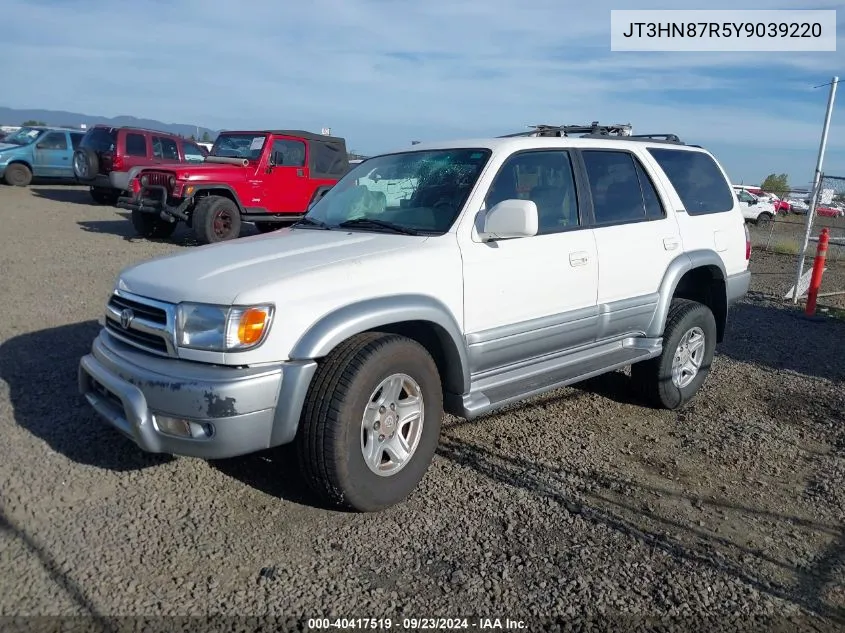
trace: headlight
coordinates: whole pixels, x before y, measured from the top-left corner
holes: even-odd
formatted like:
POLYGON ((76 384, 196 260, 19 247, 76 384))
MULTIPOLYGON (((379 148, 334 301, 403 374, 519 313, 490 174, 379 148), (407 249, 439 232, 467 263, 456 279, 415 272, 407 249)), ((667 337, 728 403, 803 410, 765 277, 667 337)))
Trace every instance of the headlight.
POLYGON ((149 182, 149 178, 147 175, 143 175, 142 177, 141 175, 140 181, 141 185, 146 187, 147 186, 149 182))
POLYGON ((224 306, 207 304, 183 303, 177 307, 176 331, 177 345, 186 348, 221 352, 240 351, 253 348, 261 344, 269 331, 273 316, 274 309, 272 305, 250 306, 224 306))

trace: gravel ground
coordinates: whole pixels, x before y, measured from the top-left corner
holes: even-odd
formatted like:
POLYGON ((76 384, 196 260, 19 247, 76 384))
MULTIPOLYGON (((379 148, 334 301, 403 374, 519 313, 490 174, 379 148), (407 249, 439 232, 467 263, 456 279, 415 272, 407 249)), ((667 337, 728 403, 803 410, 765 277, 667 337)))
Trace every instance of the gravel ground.
POLYGON ((587 617, 607 618, 617 630, 635 630, 649 617, 663 616, 686 630, 809 630, 813 613, 815 630, 841 630, 845 623, 845 434, 843 419, 845 367, 841 354, 845 323, 835 319, 808 320, 783 303, 778 274, 794 265, 794 257, 755 252, 753 293, 733 311, 729 339, 720 348, 710 377, 700 395, 681 413, 644 408, 632 396, 621 371, 472 422, 447 419, 436 461, 419 489, 405 504, 374 516, 320 509, 303 491, 288 448, 221 462, 147 455, 92 415, 76 394, 76 365, 96 334, 100 313, 119 268, 144 259, 191 246, 190 233, 179 233, 175 244, 133 239, 129 222, 114 208, 91 205, 84 188, 45 186, 26 189, 0 187, 2 316, 0 328, 0 616, 223 615, 377 617, 481 616, 523 618, 532 630, 551 629, 547 615, 572 628, 587 617))

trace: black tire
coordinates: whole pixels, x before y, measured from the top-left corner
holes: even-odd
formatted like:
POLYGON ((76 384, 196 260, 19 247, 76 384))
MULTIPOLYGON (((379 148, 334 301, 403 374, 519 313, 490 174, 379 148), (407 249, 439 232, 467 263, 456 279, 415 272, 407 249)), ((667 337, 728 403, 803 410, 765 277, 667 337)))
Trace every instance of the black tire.
POLYGON ((273 222, 254 222, 255 226, 259 233, 267 233, 275 231, 284 228, 285 224, 273 222))
POLYGON ((201 199, 196 205, 193 211, 192 226, 200 243, 207 244, 221 242, 239 237, 241 229, 241 219, 239 210, 236 204, 228 198, 221 196, 211 195, 201 199))
POLYGON ((120 195, 120 192, 114 189, 99 187, 91 187, 90 192, 92 198, 96 203, 106 205, 115 205, 120 195))
POLYGON ((682 299, 673 299, 669 311, 663 337, 663 351, 660 356, 631 365, 632 380, 646 401, 654 407, 673 410, 682 407, 692 399, 707 378, 714 355, 717 333, 716 321, 712 312, 708 307, 698 302, 682 299), (704 338, 703 351, 698 371, 689 383, 681 386, 674 383, 672 373, 672 365, 683 336, 694 328, 698 328, 703 332, 704 338))
POLYGON ((89 148, 79 148, 74 152, 72 160, 73 173, 78 180, 84 182, 93 180, 96 176, 99 170, 99 160, 97 154, 89 148))
MULTIPOLYGON (((439 441, 441 420, 443 416, 443 396, 438 370, 430 354, 418 343, 402 336, 375 332, 357 335, 342 343, 321 362, 307 396, 296 440, 296 445, 301 471, 312 490, 329 505, 364 512, 377 511, 401 502, 416 488, 428 469, 439 441), (417 447, 403 467, 393 474, 384 476, 374 473, 365 461, 363 453, 363 415, 371 396, 383 380, 400 373, 411 377, 419 386, 422 397, 422 423, 417 447)), ((383 459, 385 454, 382 448, 378 458, 383 459)), ((391 422, 385 422, 384 429, 388 428, 391 422)))
POLYGON ((13 186, 18 186, 22 187, 27 186, 32 182, 32 172, 26 165, 19 163, 13 163, 6 168, 4 175, 4 179, 7 184, 13 186))
POLYGON ((137 210, 133 210, 131 216, 132 223, 138 235, 148 239, 165 239, 171 236, 177 228, 177 222, 168 222, 152 213, 142 212, 137 210))
POLYGON ((773 220, 773 216, 768 213, 761 213, 757 218, 755 222, 756 226, 763 228, 768 228, 773 220))

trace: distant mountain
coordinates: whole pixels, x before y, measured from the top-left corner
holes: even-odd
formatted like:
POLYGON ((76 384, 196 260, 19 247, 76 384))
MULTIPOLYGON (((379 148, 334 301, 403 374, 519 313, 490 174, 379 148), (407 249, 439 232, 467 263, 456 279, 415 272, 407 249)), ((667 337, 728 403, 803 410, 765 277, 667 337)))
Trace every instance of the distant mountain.
POLYGON ((159 121, 128 116, 105 117, 71 112, 35 109, 16 109, 0 107, 0 125, 18 126, 29 120, 42 121, 49 125, 78 127, 83 124, 90 127, 96 124, 104 124, 114 126, 134 126, 182 135, 186 137, 193 135, 201 140, 204 133, 208 133, 212 140, 216 137, 219 131, 196 125, 165 123, 159 121))

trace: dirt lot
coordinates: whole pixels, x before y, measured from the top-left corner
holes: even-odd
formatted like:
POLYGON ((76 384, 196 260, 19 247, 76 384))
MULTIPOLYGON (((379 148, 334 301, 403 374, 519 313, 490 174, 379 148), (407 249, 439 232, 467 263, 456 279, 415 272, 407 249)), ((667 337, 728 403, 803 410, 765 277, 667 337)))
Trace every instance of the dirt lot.
MULTIPOLYGON (((96 419, 76 394, 77 361, 88 349, 117 271, 130 263, 191 246, 188 233, 169 245, 133 239, 129 222, 113 208, 90 205, 86 190, 58 186, 0 190, 0 290, 3 296, 0 334, 0 615, 185 615, 230 614, 394 618, 470 615, 527 619, 533 631, 549 627, 536 617, 553 615, 566 627, 590 617, 610 617, 616 630, 634 630, 646 616, 665 616, 684 630, 762 630, 793 617, 792 630, 809 629, 811 612, 823 618, 815 630, 840 630, 845 624, 845 359, 845 322, 835 319, 808 320, 779 300, 791 284, 795 257, 754 251, 754 293, 733 311, 729 340, 722 345, 705 388, 684 412, 653 411, 633 399, 624 373, 612 374, 470 423, 448 419, 437 458, 419 491, 405 504, 378 515, 344 514, 316 507, 304 493, 288 450, 214 463, 147 455, 96 419)), ((845 291, 845 275, 840 264, 826 279, 845 291)))

